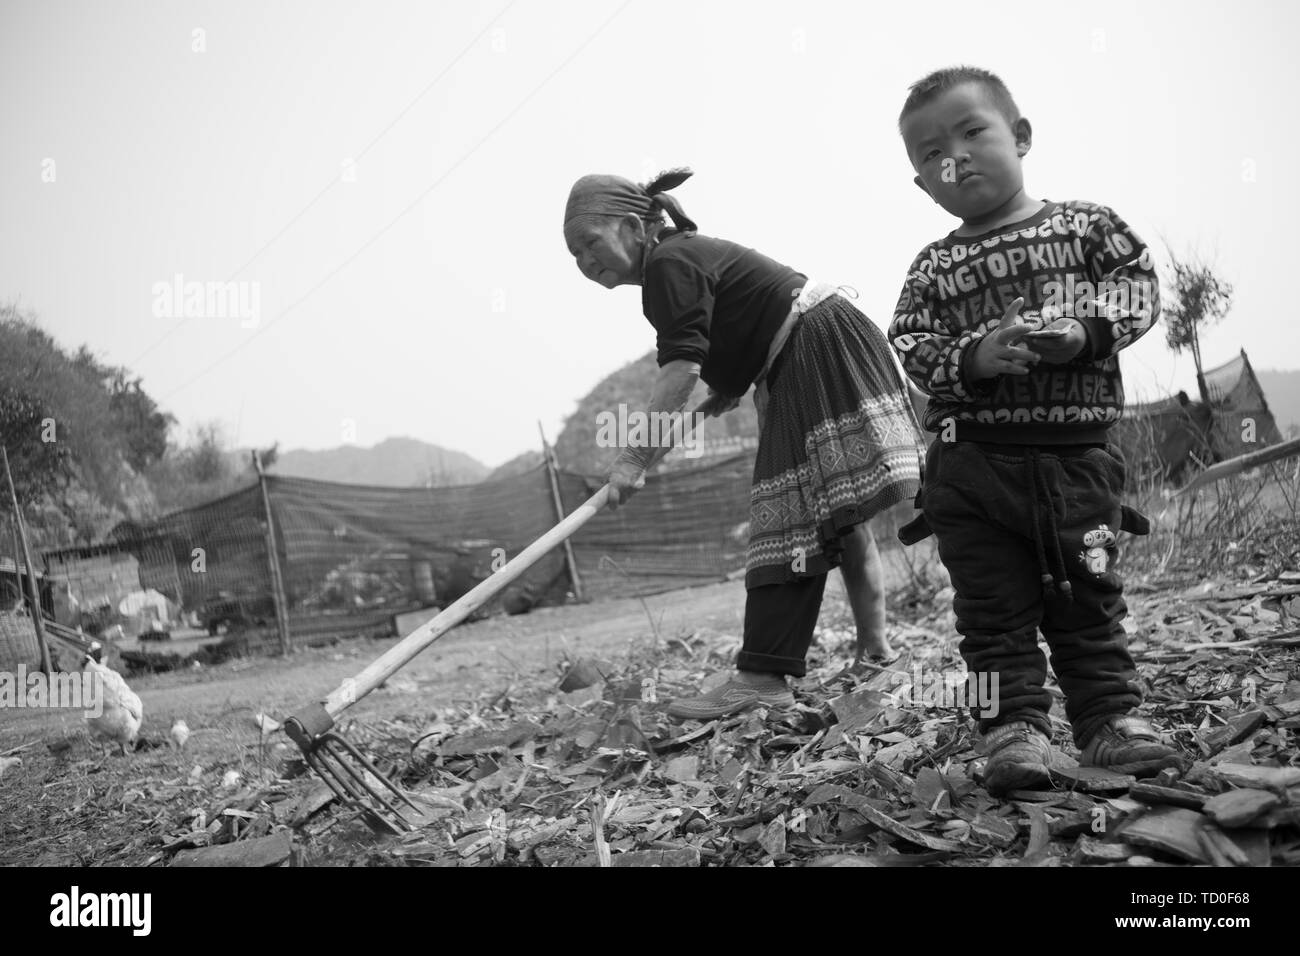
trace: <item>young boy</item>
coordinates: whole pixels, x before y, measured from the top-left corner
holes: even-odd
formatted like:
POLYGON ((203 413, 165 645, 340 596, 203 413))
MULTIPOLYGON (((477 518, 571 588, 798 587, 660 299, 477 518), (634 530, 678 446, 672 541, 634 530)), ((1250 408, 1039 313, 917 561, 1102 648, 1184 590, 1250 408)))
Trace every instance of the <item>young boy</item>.
POLYGON ((923 425, 939 435, 929 451, 920 503, 956 592, 954 604, 963 657, 971 673, 999 675, 997 715, 979 720, 987 758, 984 781, 991 794, 1043 786, 1052 757, 1045 658, 1036 641, 1040 627, 1046 639, 1083 764, 1147 777, 1182 760, 1134 710, 1142 698, 1121 622, 1126 613, 1120 577, 1112 570, 1119 530, 1146 532, 1141 517, 1121 506, 1125 472, 1119 450, 1106 439, 1124 406, 1117 352, 1150 330, 1158 315, 1158 281, 1147 247, 1110 208, 1090 203, 1032 200, 1023 189, 1022 160, 1031 147, 1031 128, 1000 79, 985 70, 960 67, 934 72, 912 86, 900 117, 900 128, 919 188, 962 223, 952 234, 924 248, 912 265, 888 333, 908 375, 932 397, 923 425))

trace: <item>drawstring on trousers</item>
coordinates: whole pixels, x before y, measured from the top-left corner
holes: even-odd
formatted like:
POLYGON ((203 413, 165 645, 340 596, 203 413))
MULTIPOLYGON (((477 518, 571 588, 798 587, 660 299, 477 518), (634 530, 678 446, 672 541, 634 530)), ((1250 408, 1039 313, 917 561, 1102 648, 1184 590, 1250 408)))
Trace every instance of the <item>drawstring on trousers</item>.
POLYGON ((1047 599, 1059 594, 1067 602, 1072 601, 1072 588, 1061 547, 1055 512, 1046 480, 1042 473, 1037 448, 1030 447, 1026 455, 1026 474, 1030 500, 1031 520, 1043 594, 1047 599), (1050 562, 1040 520, 1040 511, 1045 511, 1047 518, 1047 538, 1051 541, 1052 551, 1050 562))

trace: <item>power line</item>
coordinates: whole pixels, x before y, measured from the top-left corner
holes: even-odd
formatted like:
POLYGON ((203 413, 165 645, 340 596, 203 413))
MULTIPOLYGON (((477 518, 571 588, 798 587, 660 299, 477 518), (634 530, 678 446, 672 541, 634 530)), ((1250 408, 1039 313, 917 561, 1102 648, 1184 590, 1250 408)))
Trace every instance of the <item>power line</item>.
MULTIPOLYGON (((363 148, 353 158, 354 163, 359 161, 444 77, 477 45, 479 41, 519 0, 509 0, 505 7, 491 19, 455 57, 363 148)), ((274 235, 268 240, 246 261, 225 280, 228 284, 254 262, 322 199, 340 181, 338 177, 334 177, 274 235)), ((128 367, 134 367, 167 339, 193 318, 187 317, 173 325, 151 344, 130 363, 128 367)))
POLYGON ((197 381, 262 335, 355 260, 417 206, 484 145, 537 95, 557 75, 586 49, 634 0, 625 1, 572 53, 549 74, 521 101, 436 180, 417 195, 415 199, 353 253, 332 269, 306 292, 263 326, 254 334, 233 348, 181 385, 163 395, 159 401, 165 401, 197 381))

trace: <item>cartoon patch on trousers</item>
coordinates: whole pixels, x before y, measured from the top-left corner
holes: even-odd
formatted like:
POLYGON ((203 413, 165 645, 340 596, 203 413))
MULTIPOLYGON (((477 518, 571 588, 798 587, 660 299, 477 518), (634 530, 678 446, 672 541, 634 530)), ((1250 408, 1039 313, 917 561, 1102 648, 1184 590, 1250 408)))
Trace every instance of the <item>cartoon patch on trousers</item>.
POLYGON ((1107 570, 1109 556, 1106 549, 1114 545, 1117 539, 1115 533, 1111 531, 1106 524, 1102 524, 1096 529, 1086 532, 1083 538, 1085 550, 1080 553, 1080 558, 1089 572, 1098 575, 1104 574, 1107 570))

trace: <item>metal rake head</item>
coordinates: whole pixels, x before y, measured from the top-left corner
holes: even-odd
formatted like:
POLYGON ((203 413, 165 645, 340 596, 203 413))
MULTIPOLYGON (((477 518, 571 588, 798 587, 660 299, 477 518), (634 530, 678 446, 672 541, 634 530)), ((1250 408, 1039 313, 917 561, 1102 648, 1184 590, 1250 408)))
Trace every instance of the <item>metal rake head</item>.
POLYGON ((416 830, 416 825, 406 818, 397 803, 404 804, 419 815, 419 809, 395 783, 382 773, 349 741, 333 729, 334 721, 322 704, 315 704, 285 721, 284 728, 289 737, 298 745, 310 767, 321 777, 343 804, 357 811, 374 832, 385 834, 400 834, 416 830))

